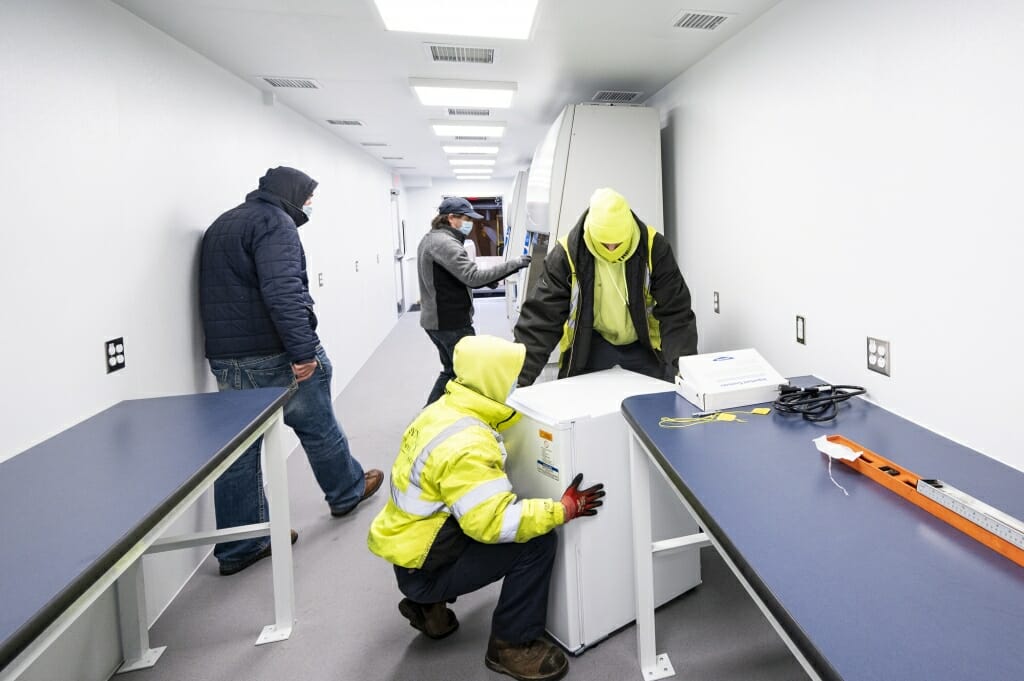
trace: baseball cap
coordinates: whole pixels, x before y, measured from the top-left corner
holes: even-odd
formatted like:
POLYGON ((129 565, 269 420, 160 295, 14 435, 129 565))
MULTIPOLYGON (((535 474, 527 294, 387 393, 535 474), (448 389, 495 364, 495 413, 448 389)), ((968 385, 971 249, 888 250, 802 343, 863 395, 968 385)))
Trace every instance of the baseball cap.
POLYGON ((438 210, 439 214, 458 214, 467 216, 474 219, 484 219, 484 216, 475 212, 469 201, 461 197, 447 197, 441 203, 438 210))

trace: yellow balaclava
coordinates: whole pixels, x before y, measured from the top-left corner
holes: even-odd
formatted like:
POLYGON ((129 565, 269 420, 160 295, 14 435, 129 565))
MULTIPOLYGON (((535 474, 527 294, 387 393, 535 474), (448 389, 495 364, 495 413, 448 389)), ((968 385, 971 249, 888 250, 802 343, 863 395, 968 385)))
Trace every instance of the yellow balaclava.
POLYGON ((622 261, 634 252, 637 244, 638 228, 627 201, 621 194, 610 188, 598 188, 591 197, 588 214, 584 221, 584 238, 589 250, 595 255, 609 262, 622 261), (602 244, 617 243, 618 247, 610 251, 602 244))

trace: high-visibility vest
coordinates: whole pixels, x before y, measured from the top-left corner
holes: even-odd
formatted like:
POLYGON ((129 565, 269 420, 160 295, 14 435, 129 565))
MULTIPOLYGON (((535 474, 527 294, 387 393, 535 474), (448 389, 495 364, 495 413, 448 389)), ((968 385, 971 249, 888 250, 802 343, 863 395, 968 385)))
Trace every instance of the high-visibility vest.
MULTIPOLYGON (((558 242, 564 249, 571 273, 570 309, 567 319, 563 326, 563 333, 560 343, 561 356, 559 362, 560 367, 565 356, 572 344, 574 339, 579 311, 580 289, 575 267, 568 245, 568 235, 559 238, 558 242)), ((660 323, 653 314, 655 302, 650 290, 650 280, 653 267, 652 256, 653 241, 657 232, 647 225, 648 267, 644 274, 643 291, 649 335, 652 347, 657 350, 661 349, 660 323)))

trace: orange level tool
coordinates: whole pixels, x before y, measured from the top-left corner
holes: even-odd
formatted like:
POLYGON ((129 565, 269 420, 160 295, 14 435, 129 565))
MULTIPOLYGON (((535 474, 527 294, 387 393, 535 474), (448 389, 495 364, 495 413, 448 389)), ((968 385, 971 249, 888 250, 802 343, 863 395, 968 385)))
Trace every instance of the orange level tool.
POLYGON ((1024 568, 1024 523, 939 480, 926 479, 899 467, 889 460, 859 444, 839 435, 829 435, 827 440, 861 452, 860 456, 853 460, 839 459, 845 464, 899 495, 1024 568))

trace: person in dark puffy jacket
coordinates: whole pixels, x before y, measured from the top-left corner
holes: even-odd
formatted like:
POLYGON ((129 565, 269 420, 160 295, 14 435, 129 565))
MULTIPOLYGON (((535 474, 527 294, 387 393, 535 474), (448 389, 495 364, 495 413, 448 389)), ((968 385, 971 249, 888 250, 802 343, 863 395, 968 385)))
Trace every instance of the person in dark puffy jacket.
MULTIPOLYGON (((291 394, 284 408, 284 422, 296 432, 333 516, 344 516, 379 489, 384 476, 380 470, 365 471, 349 451, 348 441, 334 413, 331 392, 332 366, 316 334, 317 321, 308 287, 305 257, 297 228, 308 221, 317 182, 297 169, 277 166, 260 178, 258 189, 248 194, 244 203, 224 213, 207 229, 202 242, 200 270, 200 308, 205 337, 205 354, 221 391, 286 386, 291 394)), ((223 528, 266 522, 268 504, 263 492, 259 439, 214 483, 217 526, 223 528)), ((223 575, 233 574, 271 554, 269 537, 219 543, 214 550, 223 575)))

